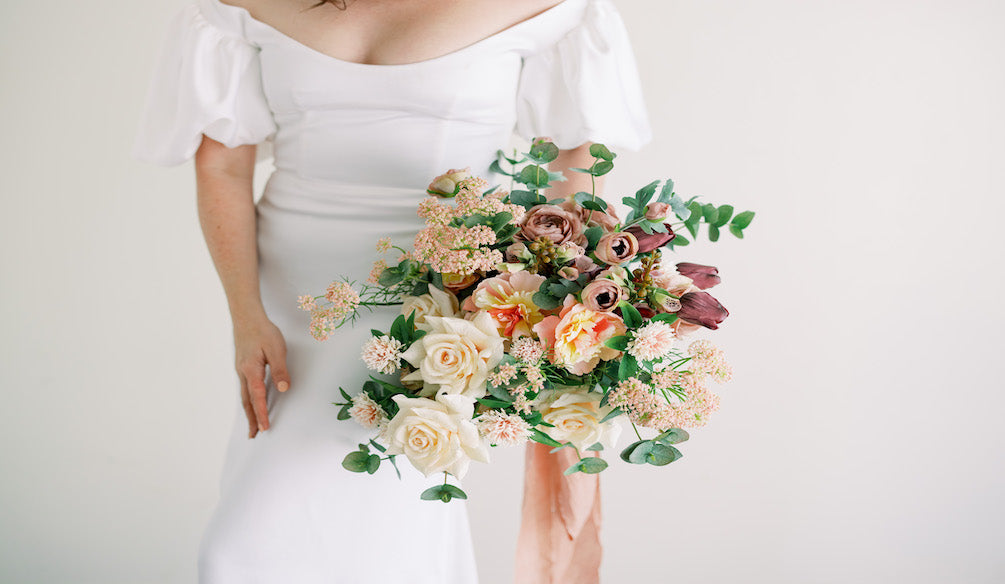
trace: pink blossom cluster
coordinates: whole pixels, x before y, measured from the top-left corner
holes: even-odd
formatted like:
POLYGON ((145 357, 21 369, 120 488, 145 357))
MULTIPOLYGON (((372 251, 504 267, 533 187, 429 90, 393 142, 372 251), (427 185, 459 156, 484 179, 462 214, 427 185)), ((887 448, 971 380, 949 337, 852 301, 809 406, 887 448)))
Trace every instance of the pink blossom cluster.
POLYGON ((629 377, 619 383, 609 394, 608 403, 624 411, 632 422, 642 426, 662 430, 678 426, 678 412, 667 403, 666 399, 657 395, 651 387, 635 377, 629 377))
POLYGON ((376 285, 379 281, 381 274, 389 267, 385 260, 381 259, 374 262, 373 266, 367 280, 368 283, 376 285))
POLYGON ((479 270, 486 271, 492 270, 504 260, 501 251, 486 247, 496 242, 496 235, 490 226, 478 225, 471 227, 453 227, 445 225, 432 225, 420 231, 415 240, 415 257, 420 261, 428 264, 438 272, 464 275, 473 274, 479 270))
POLYGON ((419 202, 417 212, 418 216, 426 221, 427 225, 447 225, 456 215, 456 209, 449 205, 442 203, 440 199, 436 197, 428 197, 419 202))
POLYGON ((719 383, 725 383, 732 379, 732 368, 726 360, 724 352, 707 340, 703 339, 691 343, 688 348, 688 353, 692 358, 689 364, 689 370, 698 375, 706 375, 719 383))
POLYGON ((718 395, 711 392, 703 380, 704 376, 685 371, 668 369, 652 375, 651 382, 655 388, 662 389, 675 398, 669 406, 675 417, 674 427, 691 428, 703 426, 711 413, 718 409, 720 399, 718 395))
POLYGON ((512 344, 509 354, 518 360, 525 363, 536 363, 540 361, 544 355, 544 347, 541 342, 530 337, 519 337, 512 344))
POLYGON ((514 379, 519 374, 516 366, 512 364, 504 364, 499 366, 497 371, 489 375, 488 380, 495 386, 504 386, 514 379))

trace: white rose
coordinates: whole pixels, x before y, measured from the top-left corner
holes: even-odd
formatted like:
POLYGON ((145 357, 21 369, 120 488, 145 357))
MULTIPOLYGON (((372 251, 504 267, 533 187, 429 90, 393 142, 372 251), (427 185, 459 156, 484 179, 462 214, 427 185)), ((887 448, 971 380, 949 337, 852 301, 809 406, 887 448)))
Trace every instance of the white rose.
POLYGON ((488 451, 473 420, 474 399, 459 395, 441 395, 435 400, 424 398, 409 398, 397 394, 393 399, 399 405, 399 411, 382 432, 382 436, 388 443, 387 454, 404 454, 415 468, 427 476, 444 470, 459 479, 466 474, 470 461, 488 462, 488 451))
POLYGON ((613 420, 601 424, 600 421, 613 409, 608 406, 600 407, 601 393, 578 391, 567 391, 554 394, 539 407, 545 421, 555 427, 541 429, 558 442, 570 442, 582 452, 587 448, 599 442, 607 448, 614 448, 622 428, 613 420))
POLYGON ((418 296, 408 296, 403 300, 402 313, 407 317, 411 312, 415 312, 414 323, 418 329, 428 330, 427 316, 456 317, 460 305, 455 295, 431 285, 428 293, 418 296))
POLYGON ((471 320, 456 318, 427 316, 427 333, 404 352, 401 357, 419 369, 401 378, 404 382, 420 380, 427 386, 420 394, 427 397, 437 393, 461 394, 475 399, 486 396, 486 381, 488 374, 502 359, 504 350, 503 339, 499 334, 494 321, 487 312, 480 312, 471 320))

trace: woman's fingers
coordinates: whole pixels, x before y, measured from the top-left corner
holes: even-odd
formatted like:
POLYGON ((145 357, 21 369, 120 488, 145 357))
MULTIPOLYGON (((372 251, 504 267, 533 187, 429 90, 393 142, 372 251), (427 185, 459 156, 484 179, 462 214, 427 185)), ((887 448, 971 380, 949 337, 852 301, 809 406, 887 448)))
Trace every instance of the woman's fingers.
POLYGON ((267 394, 264 379, 264 363, 258 362, 256 363, 246 363, 242 366, 241 371, 246 380, 252 409, 256 418, 258 431, 263 431, 268 430, 269 426, 267 402, 267 394))
POLYGON ((286 363, 286 351, 285 342, 281 340, 279 344, 267 352, 266 356, 270 369, 272 378, 277 388, 280 392, 284 392, 288 390, 290 386, 290 378, 286 363))
POLYGON ((249 425, 249 438, 253 438, 257 435, 258 429, 257 419, 251 404, 251 400, 247 382, 243 374, 239 374, 241 387, 241 400, 249 425))

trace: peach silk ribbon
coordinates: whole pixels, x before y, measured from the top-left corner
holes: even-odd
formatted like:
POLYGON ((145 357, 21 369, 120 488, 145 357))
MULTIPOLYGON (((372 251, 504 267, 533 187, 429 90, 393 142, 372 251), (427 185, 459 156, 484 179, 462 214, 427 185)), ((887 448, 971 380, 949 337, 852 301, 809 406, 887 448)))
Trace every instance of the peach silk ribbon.
POLYGON ((602 549, 600 540, 601 504, 598 474, 577 473, 564 477, 563 472, 577 462, 578 458, 574 449, 568 447, 551 454, 551 448, 536 442, 528 442, 526 450, 526 465, 521 525, 517 545, 515 572, 515 584, 598 584, 602 549))

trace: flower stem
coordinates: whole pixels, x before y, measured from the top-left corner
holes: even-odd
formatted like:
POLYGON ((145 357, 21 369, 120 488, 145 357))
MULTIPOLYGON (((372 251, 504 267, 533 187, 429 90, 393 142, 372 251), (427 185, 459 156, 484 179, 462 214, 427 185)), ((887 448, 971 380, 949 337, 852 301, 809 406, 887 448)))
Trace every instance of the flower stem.
POLYGON ((632 426, 634 431, 635 431, 636 435, 640 441, 643 440, 634 422, 630 422, 632 426))

